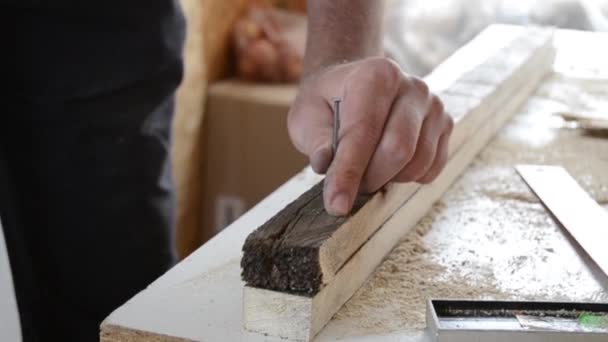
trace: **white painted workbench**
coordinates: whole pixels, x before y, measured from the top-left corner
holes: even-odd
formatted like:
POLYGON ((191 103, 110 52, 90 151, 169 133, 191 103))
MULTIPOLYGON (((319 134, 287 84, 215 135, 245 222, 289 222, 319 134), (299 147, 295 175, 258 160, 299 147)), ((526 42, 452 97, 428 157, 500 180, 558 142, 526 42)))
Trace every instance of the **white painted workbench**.
POLYGON ((17 342, 21 341, 21 337, 20 324, 13 284, 11 270, 2 226, 0 221, 0 341, 10 341, 17 342))
MULTIPOLYGON (((121 330, 176 337, 170 340, 221 341, 282 341, 274 338, 247 332, 242 329, 242 284, 240 277, 241 246, 249 233, 321 179, 307 169, 294 177, 234 223, 109 316, 101 326, 106 333, 121 330)), ((508 262, 527 250, 533 256, 538 255, 537 237, 521 236, 528 231, 522 226, 511 229, 494 224, 491 214, 472 224, 462 224, 458 207, 451 208, 449 200, 445 213, 453 212, 454 219, 444 214, 425 237, 425 241, 432 251, 431 255, 447 265, 484 262, 484 266, 495 265, 496 270, 490 270, 509 290, 533 293, 538 289, 552 288, 558 284, 565 297, 583 300, 595 296, 604 300, 606 282, 558 229, 548 230, 549 238, 544 239, 542 248, 552 254, 540 260, 528 258, 514 265, 508 262), (492 228, 493 235, 484 238, 479 229, 492 228), (470 258, 463 255, 462 250, 472 250, 470 258)), ((608 44, 608 34, 587 33, 561 30, 556 34, 557 59, 554 71, 584 79, 594 79, 597 85, 603 81, 608 88, 608 51, 603 51, 608 44)), ((449 85, 454 78, 500 47, 501 43, 516 33, 517 28, 498 25, 488 30, 440 66, 427 80, 435 92, 449 85)), ((361 329, 357 318, 332 320, 318 337, 319 341, 347 340, 352 341, 425 341, 424 331, 396 331, 370 334, 361 329)), ((529 136, 531 146, 550 140, 555 127, 543 126, 536 115, 530 122, 530 132, 515 131, 514 135, 529 136)), ((473 199, 469 204, 479 207, 479 213, 491 213, 495 211, 487 209, 494 204, 473 199)), ((522 111, 540 110, 532 100, 522 111)), ((548 103, 550 109, 566 106, 548 103)), ((475 176, 470 173, 465 178, 475 176)))

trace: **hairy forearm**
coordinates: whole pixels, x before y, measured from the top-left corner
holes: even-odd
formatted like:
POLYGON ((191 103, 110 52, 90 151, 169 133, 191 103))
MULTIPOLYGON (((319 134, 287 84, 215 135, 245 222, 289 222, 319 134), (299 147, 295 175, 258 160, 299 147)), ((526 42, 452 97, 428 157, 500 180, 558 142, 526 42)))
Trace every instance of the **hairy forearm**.
POLYGON ((304 61, 304 75, 309 74, 327 66, 374 56, 379 56, 383 54, 382 44, 384 0, 308 0, 308 13, 309 19, 306 51, 304 61))

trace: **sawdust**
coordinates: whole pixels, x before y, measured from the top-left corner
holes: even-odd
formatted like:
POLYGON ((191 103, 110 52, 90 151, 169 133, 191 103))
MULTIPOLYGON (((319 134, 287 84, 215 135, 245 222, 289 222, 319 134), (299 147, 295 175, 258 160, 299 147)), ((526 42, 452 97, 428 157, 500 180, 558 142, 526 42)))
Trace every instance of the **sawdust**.
MULTIPOLYGON (((478 160, 483 164, 495 167, 510 167, 516 163, 554 164, 563 166, 596 201, 601 204, 608 203, 608 139, 588 134, 581 130, 566 128, 567 124, 560 118, 556 117, 554 113, 562 110, 573 112, 593 111, 608 116, 608 102, 607 83, 605 79, 591 80, 583 80, 555 74, 540 87, 535 95, 520 109, 520 113, 506 126, 496 138, 479 156, 478 160)), ((521 188, 517 182, 509 184, 498 184, 494 186, 513 186, 521 188)))
POLYGON ((535 96, 526 103, 515 117, 485 149, 424 219, 395 248, 366 282, 333 318, 338 321, 345 320, 367 333, 384 333, 400 330, 418 330, 425 327, 426 302, 428 298, 509 299, 608 301, 608 292, 598 285, 560 229, 519 176, 512 166, 526 163, 563 165, 586 191, 600 204, 608 203, 608 140, 586 135, 579 131, 563 129, 562 123, 551 115, 555 110, 589 110, 580 103, 592 104, 608 110, 608 97, 604 87, 599 87, 597 82, 571 82, 562 75, 556 74, 542 85, 535 96))
POLYGON ((360 327, 371 333, 380 333, 390 331, 406 329, 421 329, 425 327, 425 313, 427 298, 488 298, 501 299, 509 297, 499 290, 491 277, 481 281, 472 282, 465 277, 451 277, 443 279, 447 267, 429 259, 429 250, 422 238, 431 228, 435 220, 441 213, 445 206, 442 202, 436 204, 430 213, 419 223, 414 231, 410 234, 396 247, 368 281, 356 292, 354 296, 336 315, 334 319, 355 319, 360 323, 360 327))

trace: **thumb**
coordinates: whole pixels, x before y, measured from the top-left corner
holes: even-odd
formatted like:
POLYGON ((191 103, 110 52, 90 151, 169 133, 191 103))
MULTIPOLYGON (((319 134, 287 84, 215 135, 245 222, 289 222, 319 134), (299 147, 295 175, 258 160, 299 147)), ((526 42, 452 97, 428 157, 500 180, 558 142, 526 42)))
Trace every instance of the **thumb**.
POLYGON ((324 98, 320 97, 316 99, 307 99, 303 101, 297 101, 290 110, 288 116, 288 131, 293 144, 301 152, 308 156, 312 169, 317 173, 322 174, 326 173, 333 158, 331 143, 333 124, 333 113, 331 108, 324 98))

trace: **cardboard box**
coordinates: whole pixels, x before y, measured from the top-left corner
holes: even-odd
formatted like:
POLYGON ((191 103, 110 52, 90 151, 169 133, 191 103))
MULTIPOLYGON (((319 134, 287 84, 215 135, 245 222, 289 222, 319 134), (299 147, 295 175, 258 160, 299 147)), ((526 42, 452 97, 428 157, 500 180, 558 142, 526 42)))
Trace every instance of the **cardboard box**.
POLYGON ((205 113, 204 136, 205 155, 203 199, 202 242, 204 242, 237 218, 307 165, 307 158, 294 148, 287 133, 286 118, 289 107, 296 95, 296 85, 276 85, 254 84, 233 80, 227 80, 216 83, 209 88, 205 113))

